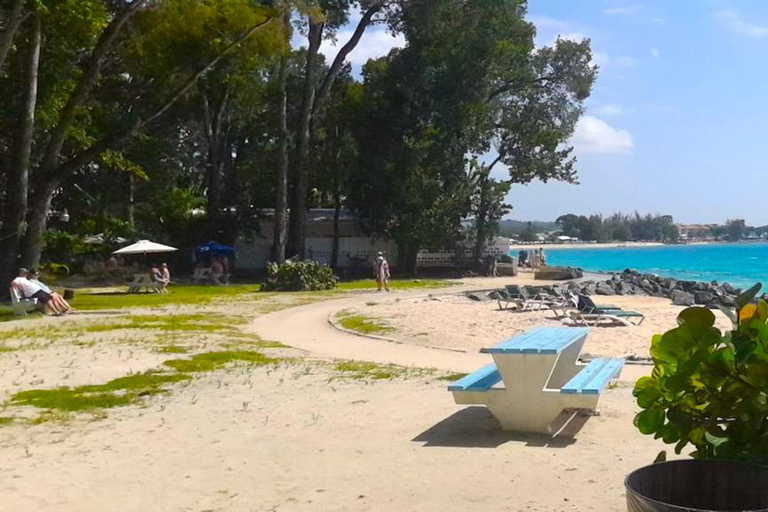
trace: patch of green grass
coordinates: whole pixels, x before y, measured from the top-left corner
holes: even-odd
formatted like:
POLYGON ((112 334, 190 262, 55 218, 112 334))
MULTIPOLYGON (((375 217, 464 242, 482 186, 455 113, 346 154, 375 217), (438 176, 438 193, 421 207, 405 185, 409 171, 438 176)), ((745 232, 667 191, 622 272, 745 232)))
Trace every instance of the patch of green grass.
POLYGON ((350 361, 343 361, 335 364, 335 370, 340 373, 339 378, 358 380, 391 380, 397 378, 404 378, 422 376, 430 374, 435 370, 420 368, 412 368, 389 364, 385 365, 368 362, 350 361))
POLYGON ((343 314, 336 315, 340 324, 343 328, 363 334, 384 334, 393 332, 395 329, 376 318, 362 315, 343 314))
POLYGON ((178 359, 165 361, 163 364, 180 372, 185 373, 203 372, 212 371, 222 367, 229 362, 240 361, 255 365, 263 365, 275 362, 278 360, 270 358, 259 352, 255 351, 217 351, 198 354, 189 359, 178 359))
POLYGON ((165 331, 180 331, 211 332, 230 329, 235 325, 245 321, 244 317, 229 317, 222 315, 191 314, 187 315, 135 315, 128 317, 126 322, 120 322, 112 324, 99 324, 86 327, 85 332, 102 332, 125 329, 147 329, 165 331))
MULTIPOLYGON (((449 280, 433 279, 398 279, 389 281, 390 288, 394 290, 406 290, 428 288, 441 288, 459 284, 458 282, 449 280)), ((356 290, 376 289, 377 285, 374 279, 361 280, 342 282, 338 284, 338 289, 345 291, 356 290)))
POLYGON ((71 303, 74 308, 81 310, 113 309, 188 304, 205 304, 218 299, 228 299, 234 296, 248 294, 252 300, 259 300, 269 295, 262 293, 258 293, 260 285, 248 285, 210 286, 172 286, 167 294, 148 293, 130 294, 123 292, 97 293, 77 293, 71 303))
POLYGON ((15 394, 10 401, 15 405, 29 405, 40 408, 67 411, 78 411, 108 408, 127 405, 136 402, 139 398, 161 392, 163 385, 190 379, 188 375, 178 374, 164 374, 147 372, 118 378, 101 385, 90 385, 73 388, 64 387, 53 389, 43 389, 22 391, 15 394))
POLYGON ((172 345, 170 346, 161 347, 158 351, 158 352, 163 353, 186 353, 190 350, 184 347, 173 345, 172 345))
POLYGON ((48 422, 62 422, 67 421, 71 418, 71 414, 68 412, 61 412, 49 410, 41 412, 38 416, 29 420, 29 424, 33 425, 37 425, 48 422))
POLYGON ((9 425, 15 421, 15 417, 0 416, 0 427, 9 425))
POLYGON ((437 380, 448 381, 455 381, 460 379, 468 375, 469 374, 463 373, 447 373, 447 374, 437 377, 437 380))

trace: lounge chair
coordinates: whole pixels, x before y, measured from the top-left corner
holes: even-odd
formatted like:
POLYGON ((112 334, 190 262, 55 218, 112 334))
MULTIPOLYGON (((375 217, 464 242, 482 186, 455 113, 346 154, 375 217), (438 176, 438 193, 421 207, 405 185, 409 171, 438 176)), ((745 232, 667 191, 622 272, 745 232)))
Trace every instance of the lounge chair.
POLYGON ((618 323, 628 326, 640 326, 646 317, 642 313, 631 311, 626 311, 614 306, 598 306, 587 296, 583 295, 579 295, 576 310, 567 312, 569 317, 575 325, 597 325, 602 321, 607 321, 610 323, 618 323), (635 319, 635 321, 630 320, 635 319))

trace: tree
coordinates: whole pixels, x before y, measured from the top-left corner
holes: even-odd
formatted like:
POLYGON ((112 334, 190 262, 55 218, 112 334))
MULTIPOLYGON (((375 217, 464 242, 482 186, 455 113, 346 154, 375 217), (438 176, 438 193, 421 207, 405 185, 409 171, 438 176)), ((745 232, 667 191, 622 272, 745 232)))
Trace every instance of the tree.
MULTIPOLYGON (((64 2, 52 4, 40 12, 32 10, 30 19, 41 18, 44 43, 41 48, 41 79, 40 114, 35 121, 34 145, 40 148, 34 161, 30 163, 30 190, 14 192, 29 198, 23 252, 23 263, 34 267, 39 261, 47 215, 54 194, 67 179, 80 169, 88 166, 107 151, 116 148, 129 141, 131 137, 163 116, 224 58, 271 21, 270 10, 256 7, 257 21, 240 32, 225 34, 214 42, 219 51, 188 73, 176 73, 165 88, 146 75, 127 73, 125 51, 132 46, 125 41, 135 40, 138 26, 130 24, 137 12, 150 17, 175 5, 172 1, 164 2, 148 11, 141 10, 147 0, 135 0, 131 2, 107 2, 90 0, 85 2, 64 2), (124 28, 130 25, 132 31, 127 37, 124 28)), ((24 227, 13 218, 4 218, 3 230, 20 233, 24 227)), ((12 149, 17 159, 34 141, 25 138, 25 143, 12 149)), ((2 87, 15 86, 20 75, 14 75, 2 87)), ((1 274, 7 275, 10 271, 8 261, 2 261, 1 274)), ((219 5, 228 10, 236 3, 219 1, 219 5)), ((158 32, 168 31, 169 24, 156 27, 158 32)), ((23 82, 26 89, 31 85, 28 76, 23 82)), ((205 34, 205 28, 201 27, 200 35, 205 34)))
POLYGON ((374 17, 392 3, 388 0, 365 0, 358 2, 347 0, 314 0, 309 2, 309 8, 305 9, 303 20, 308 42, 304 72, 304 88, 294 137, 296 146, 295 157, 292 162, 293 190, 290 214, 289 251, 303 259, 305 255, 306 221, 306 210, 310 172, 310 149, 313 123, 318 112, 322 108, 335 81, 341 71, 348 55, 355 49, 366 29, 375 21, 374 17), (320 65, 319 50, 324 36, 333 38, 338 28, 348 21, 351 9, 359 4, 362 9, 362 14, 351 37, 340 49, 322 77, 317 77, 320 65))
POLYGON ((738 241, 742 238, 744 231, 746 228, 746 224, 744 219, 728 219, 726 222, 725 227, 728 238, 731 241, 738 241))

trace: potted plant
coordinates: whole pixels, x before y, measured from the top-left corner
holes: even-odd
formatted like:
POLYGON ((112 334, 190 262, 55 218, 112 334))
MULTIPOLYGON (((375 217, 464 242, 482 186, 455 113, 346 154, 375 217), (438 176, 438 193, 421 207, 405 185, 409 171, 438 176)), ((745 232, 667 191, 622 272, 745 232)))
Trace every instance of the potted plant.
POLYGON ((679 454, 691 444, 693 460, 665 462, 666 452, 660 453, 656 464, 633 472, 626 480, 628 506, 630 511, 731 510, 768 510, 768 410, 768 304, 762 300, 752 303, 760 288, 759 283, 736 299, 736 313, 728 309, 722 309, 733 322, 733 329, 724 333, 715 327, 715 316, 711 310, 699 307, 687 308, 680 313, 677 327, 653 338, 651 348, 654 365, 652 375, 637 380, 633 393, 641 410, 633 422, 640 432, 675 445, 675 453, 679 454))

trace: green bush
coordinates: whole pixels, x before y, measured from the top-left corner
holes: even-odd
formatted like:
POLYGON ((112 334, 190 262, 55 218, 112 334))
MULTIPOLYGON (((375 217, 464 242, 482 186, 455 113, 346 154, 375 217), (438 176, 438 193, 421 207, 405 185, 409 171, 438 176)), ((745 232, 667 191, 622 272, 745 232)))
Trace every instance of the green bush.
POLYGON ((262 289, 266 291, 310 291, 329 290, 336 287, 338 280, 329 266, 312 260, 294 261, 288 260, 282 266, 271 262, 267 267, 267 280, 262 289))
POLYGON ((675 452, 679 454, 688 443, 695 447, 694 458, 722 458, 746 460, 758 463, 768 463, 768 304, 761 299, 756 305, 751 303, 761 285, 757 285, 737 298, 737 314, 724 310, 734 323, 733 329, 724 333, 714 327, 715 315, 707 309, 699 307, 686 308, 678 317, 678 327, 653 337, 651 349, 654 365, 652 376, 638 379, 633 392, 642 410, 634 419, 635 426, 644 434, 651 434, 669 444, 675 444, 675 452))

